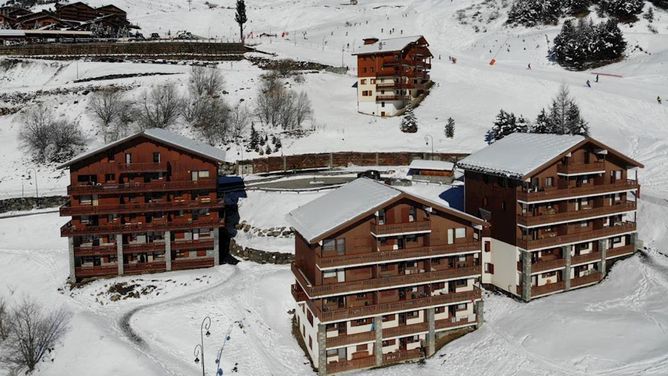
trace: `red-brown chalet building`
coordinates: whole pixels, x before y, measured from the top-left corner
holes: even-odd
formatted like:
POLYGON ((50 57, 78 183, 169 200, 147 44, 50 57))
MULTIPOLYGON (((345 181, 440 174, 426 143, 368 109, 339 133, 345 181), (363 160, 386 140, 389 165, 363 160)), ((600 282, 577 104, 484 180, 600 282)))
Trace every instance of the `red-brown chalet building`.
POLYGON ((381 366, 430 356, 447 341, 447 335, 456 330, 471 330, 482 323, 482 304, 480 287, 484 221, 446 206, 417 197, 373 180, 362 178, 354 181, 291 212, 287 217, 296 232, 293 294, 296 301, 296 323, 309 356, 321 375, 381 366))
POLYGON ((69 238, 70 277, 73 282, 82 278, 165 271, 215 266, 219 261, 219 232, 223 224, 224 203, 217 193, 217 181, 219 166, 225 154, 220 150, 161 129, 149 129, 78 156, 60 167, 70 169, 69 201, 60 209, 61 216, 71 216, 72 220, 61 228, 61 236, 69 238))
POLYGON ((493 285, 527 301, 531 299, 597 283, 604 277, 611 263, 620 257, 633 254, 641 245, 637 238, 636 219, 637 199, 639 192, 637 169, 643 165, 592 138, 582 136, 520 133, 508 136, 459 162, 459 167, 465 170, 465 211, 486 219, 491 223, 492 251, 484 253, 484 283, 493 285))
POLYGON ((423 36, 409 36, 404 37, 385 39, 369 38, 364 39, 364 44, 354 53, 357 57, 358 80, 357 84, 358 98, 358 112, 379 116, 394 116, 415 99, 426 92, 430 83, 429 69, 431 69, 431 59, 432 55, 428 48, 429 44, 423 36))

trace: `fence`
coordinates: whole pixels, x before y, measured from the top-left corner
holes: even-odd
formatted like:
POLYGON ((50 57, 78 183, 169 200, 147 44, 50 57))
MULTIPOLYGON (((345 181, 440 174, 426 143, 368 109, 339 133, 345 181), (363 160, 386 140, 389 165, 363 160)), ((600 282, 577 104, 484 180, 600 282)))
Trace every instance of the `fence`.
POLYGON ((408 166, 413 159, 428 159, 450 161, 455 162, 467 156, 465 153, 439 153, 403 152, 334 152, 332 153, 317 153, 281 156, 258 158, 250 160, 238 161, 238 174, 245 175, 255 173, 264 173, 313 169, 344 167, 352 165, 359 166, 408 166))

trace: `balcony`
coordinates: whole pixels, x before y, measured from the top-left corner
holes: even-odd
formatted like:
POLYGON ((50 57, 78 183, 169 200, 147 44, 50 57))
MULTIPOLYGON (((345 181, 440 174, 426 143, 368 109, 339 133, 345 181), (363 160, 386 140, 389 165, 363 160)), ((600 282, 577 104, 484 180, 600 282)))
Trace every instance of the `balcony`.
POLYGON ((197 190, 214 190, 218 187, 215 179, 206 179, 197 181, 186 180, 178 181, 161 181, 161 180, 145 183, 102 184, 91 184, 71 185, 67 187, 67 195, 111 194, 115 194, 139 192, 151 192, 197 190))
POLYGON ((309 297, 313 298, 321 296, 349 293, 357 291, 375 290, 386 287, 411 285, 427 283, 433 281, 458 278, 470 276, 478 276, 482 274, 482 269, 480 265, 476 266, 459 268, 454 268, 437 271, 377 278, 372 279, 312 286, 293 262, 292 270, 298 281, 309 297))
POLYGON ((210 249, 214 247, 214 238, 203 238, 205 239, 191 240, 179 240, 171 242, 171 250, 174 251, 186 250, 203 249, 210 249))
POLYGON ((567 188, 553 188, 545 190, 528 192, 522 189, 518 189, 517 194, 517 199, 524 202, 557 200, 566 198, 593 195, 597 195, 620 191, 631 190, 635 190, 639 189, 639 185, 637 181, 633 180, 620 180, 612 183, 587 185, 579 187, 567 188))
POLYGON ((291 292, 296 302, 302 302, 308 299, 307 295, 306 295, 298 284, 292 284, 291 287, 291 292))
POLYGON ((518 215, 517 220, 519 224, 528 227, 543 225, 552 223, 572 221, 588 218, 632 211, 637 210, 637 203, 633 201, 629 201, 619 204, 588 209, 584 209, 576 211, 558 212, 551 214, 542 214, 534 216, 530 215, 518 215))
POLYGON ((166 265, 165 261, 160 261, 158 262, 135 263, 131 264, 124 264, 123 271, 124 274, 140 274, 147 273, 166 272, 166 265))
POLYGON ((613 248, 607 250, 606 253, 606 259, 609 259, 615 257, 634 254, 635 250, 635 246, 634 244, 630 244, 621 247, 613 248))
POLYGON ((541 286, 531 286, 531 298, 536 297, 547 294, 564 290, 565 286, 564 281, 548 284, 541 286))
POLYGON ((165 251, 166 247, 164 241, 162 242, 155 242, 127 244, 123 244, 123 254, 130 254, 150 252, 161 251, 165 251))
POLYGON ((531 265, 531 273, 543 272, 544 271, 562 268, 566 267, 565 266, 565 259, 561 258, 560 259, 548 260, 541 260, 531 265))
POLYGON ((106 245, 86 246, 74 246, 74 257, 97 256, 102 256, 117 255, 117 248, 116 244, 110 244, 106 245))
POLYGON ((376 102, 383 101, 392 101, 405 100, 409 100, 410 96, 406 94, 407 95, 377 95, 376 98, 376 102))
POLYGON ((61 236, 64 237, 82 235, 92 235, 141 232, 150 231, 161 231, 213 227, 220 227, 224 225, 224 220, 200 220, 202 221, 182 222, 154 223, 128 224, 109 224, 93 226, 86 226, 76 227, 72 225, 71 221, 61 227, 61 236))
POLYGON ((436 320, 435 322, 435 326, 436 330, 453 328, 454 327, 458 327, 463 325, 472 324, 477 324, 477 322, 470 322, 467 317, 457 320, 453 316, 452 318, 446 319, 436 320))
POLYGON ((214 267, 214 261, 213 257, 198 257, 196 258, 188 258, 176 259, 172 261, 172 270, 180 270, 201 268, 214 267))
POLYGON ((310 308, 322 322, 336 321, 355 318, 357 317, 372 316, 394 312, 408 310, 415 310, 431 306, 442 305, 479 300, 481 297, 481 292, 478 288, 471 291, 436 295, 396 302, 370 305, 362 307, 345 308, 330 310, 322 310, 311 300, 305 300, 310 308))
POLYGON ((573 288, 585 285, 599 282, 602 278, 602 273, 598 272, 596 272, 585 276, 576 278, 573 278, 570 283, 571 283, 571 288, 573 288))
POLYGON ((583 163, 561 164, 557 164, 557 173, 563 175, 581 175, 588 174, 605 173, 605 161, 597 161, 590 163, 583 163))
POLYGON ((224 208, 224 200, 215 200, 207 201, 198 200, 181 202, 173 201, 121 204, 113 205, 88 205, 72 207, 70 202, 60 208, 60 216, 86 215, 121 214, 131 213, 154 212, 186 210, 213 208, 224 208))
POLYGON ((431 232, 431 223, 428 219, 427 221, 420 221, 396 224, 381 224, 371 223, 371 233, 376 236, 385 236, 405 234, 416 233, 422 233, 431 232))
POLYGON ((337 347, 359 343, 375 341, 375 331, 371 331, 369 332, 365 332, 347 335, 348 334, 341 334, 337 336, 333 337, 326 337, 326 347, 328 348, 337 347))
POLYGON ((316 254, 316 264, 321 268, 331 268, 367 264, 374 264, 399 260, 444 256, 454 254, 481 250, 481 243, 473 241, 464 243, 415 248, 402 249, 387 251, 377 251, 364 254, 354 255, 340 255, 328 257, 322 257, 316 254))
POLYGON ((328 374, 338 373, 352 370, 368 368, 375 366, 375 359, 374 355, 369 357, 366 357, 343 361, 339 361, 327 363, 325 368, 328 374))
POLYGON ((398 363, 406 361, 418 359, 422 358, 422 354, 419 348, 418 349, 408 350, 401 350, 386 354, 383 354, 383 365, 398 363))
POLYGON ((593 239, 617 235, 628 232, 636 231, 636 223, 630 222, 622 222, 620 224, 590 231, 575 233, 573 234, 557 235, 534 240, 518 238, 517 243, 518 246, 527 250, 554 247, 565 244, 584 242, 593 239))
POLYGON ((571 261, 571 265, 576 265, 581 264, 601 261, 601 257, 602 257, 600 252, 590 252, 590 253, 578 255, 579 256, 572 256, 571 261))
POLYGON ((382 335, 383 339, 413 335, 419 333, 428 332, 428 322, 415 324, 407 325, 403 325, 396 327, 384 329, 382 331, 382 335))
POLYGON ((75 276, 78 278, 94 277, 107 276, 113 276, 118 275, 118 266, 114 264, 114 265, 97 266, 83 267, 75 267, 75 276))
POLYGON ((156 172, 167 172, 168 168, 167 163, 163 162, 158 163, 122 163, 118 164, 119 170, 124 173, 133 173, 156 172))

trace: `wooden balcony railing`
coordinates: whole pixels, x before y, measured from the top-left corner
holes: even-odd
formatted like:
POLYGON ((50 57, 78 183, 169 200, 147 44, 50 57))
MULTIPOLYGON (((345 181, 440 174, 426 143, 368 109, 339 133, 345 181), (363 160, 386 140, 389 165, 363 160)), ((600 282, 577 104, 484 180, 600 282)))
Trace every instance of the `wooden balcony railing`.
POLYGON ((203 238, 205 239, 191 240, 179 240, 171 242, 171 250, 190 250, 206 248, 212 248, 214 245, 214 238, 203 238))
POLYGON ((564 281, 548 284, 541 286, 532 286, 531 291, 531 297, 537 297, 546 294, 559 291, 564 290, 565 286, 564 281))
POLYGON ((389 338, 405 336, 423 332, 428 331, 428 325, 427 321, 426 322, 408 325, 403 325, 391 328, 383 329, 382 332, 382 336, 384 339, 389 338))
POLYGON ((401 350, 386 354, 383 354, 383 365, 392 364, 410 360, 418 359, 422 357, 422 354, 419 348, 418 349, 408 350, 401 350))
POLYGON ((596 272, 585 276, 576 278, 573 278, 570 283, 571 283, 571 288, 573 288, 584 285, 597 282, 601 280, 602 278, 602 273, 598 272, 596 272))
POLYGON ((606 258, 608 259, 614 257, 633 254, 635 251, 635 246, 634 244, 630 244, 624 246, 615 248, 607 249, 606 252, 606 258))
POLYGON ((124 264, 124 274, 136 274, 149 273, 162 272, 166 271, 166 261, 161 261, 159 262, 133 263, 134 264, 124 264))
POLYGON ((385 235, 396 234, 419 232, 424 232, 431 231, 431 222, 428 220, 424 221, 420 221, 404 223, 394 224, 382 224, 371 223, 371 231, 374 235, 379 236, 385 235))
POLYGON ((467 317, 457 320, 453 317, 452 318, 446 319, 436 320, 435 323, 436 330, 450 328, 468 324, 473 324, 476 322, 470 322, 467 317))
POLYGON ((547 224, 551 223, 575 220, 610 214, 621 213, 636 210, 637 206, 636 202, 630 201, 623 203, 614 205, 582 210, 574 211, 560 212, 552 214, 542 214, 534 216, 530 215, 518 215, 517 218, 518 224, 526 226, 534 226, 547 224))
POLYGON ((378 251, 364 254, 354 255, 339 255, 328 257, 321 257, 316 254, 316 264, 321 268, 329 268, 363 264, 377 263, 403 259, 444 256, 451 254, 481 250, 481 241, 472 241, 470 242, 426 247, 402 249, 387 251, 378 251))
POLYGON ((87 184, 71 185, 67 187, 67 191, 68 195, 94 194, 116 194, 138 192, 169 191, 192 190, 211 190, 217 188, 217 183, 215 179, 202 179, 204 180, 192 181, 188 180, 166 181, 161 180, 144 183, 101 184, 87 184))
POLYGON ((376 278, 365 280, 337 283, 313 286, 306 279, 297 266, 293 263, 291 267, 294 274, 304 290, 311 298, 327 295, 342 294, 358 291, 370 290, 394 286, 427 283, 431 281, 470 276, 476 277, 482 275, 482 269, 480 265, 469 267, 444 269, 444 270, 419 273, 376 278))
POLYGON ((597 162, 587 163, 559 164, 557 166, 557 172, 561 174, 565 174, 569 175, 574 174, 581 174, 590 173, 605 172, 605 162, 601 161, 595 161, 597 162))
POLYGON ((517 199, 521 201, 527 202, 543 200, 551 200, 562 199, 570 197, 582 196, 598 194, 602 194, 624 190, 631 190, 640 188, 638 182, 634 180, 620 180, 613 183, 586 185, 580 187, 566 188, 561 189, 556 187, 551 189, 532 192, 525 191, 520 188, 517 192, 517 199))
POLYGON ((294 298, 296 302, 300 302, 304 301, 308 299, 307 295, 306 295, 298 284, 292 284, 291 286, 291 290, 293 297, 294 298))
POLYGON ((565 267, 565 259, 561 258, 560 259, 548 260, 541 260, 531 265, 531 272, 533 273, 540 272, 548 270, 561 268, 565 267))
POLYGON ((345 334, 334 337, 330 337, 326 338, 326 348, 338 347, 351 344, 375 341, 375 331, 368 331, 370 332, 365 332, 347 335, 345 334))
POLYGON ((214 266, 214 262, 213 257, 199 257, 195 258, 188 258, 176 259, 172 261, 172 270, 180 270, 211 267, 214 266))
POLYGON ((73 207, 68 203, 60 208, 60 216, 85 215, 117 214, 165 211, 172 211, 183 210, 224 208, 224 200, 218 199, 209 201, 202 201, 198 200, 192 201, 177 201, 161 202, 139 203, 120 204, 114 205, 100 205, 96 206, 92 205, 78 206, 73 207))
POLYGON ((461 292, 430 296, 402 301, 387 303, 376 304, 360 307, 333 309, 335 310, 322 310, 317 306, 313 300, 305 300, 310 308, 322 322, 334 321, 346 319, 351 319, 356 317, 371 316, 393 312, 407 310, 415 310, 430 306, 450 304, 454 303, 474 301, 481 298, 481 291, 477 288, 472 291, 461 292))
POLYGON ((359 358, 350 360, 327 363, 325 367, 328 374, 343 372, 352 370, 359 369, 367 368, 375 366, 375 359, 374 355, 369 357, 359 358))
POLYGON ((78 246, 74 247, 74 257, 93 256, 101 256, 116 255, 117 251, 117 247, 116 244, 108 244, 110 245, 87 246, 78 246))
POLYGON ((109 224, 94 226, 86 226, 76 227, 72 225, 71 221, 61 227, 61 236, 64 237, 77 235, 127 233, 150 231, 158 231, 175 230, 197 228, 216 227, 220 227, 224 225, 224 220, 197 220, 199 221, 185 222, 151 223, 133 224, 109 224))
POLYGON ((77 267, 75 269, 75 276, 78 278, 92 277, 109 276, 118 275, 118 267, 115 263, 113 265, 77 267))
POLYGON ((405 100, 410 99, 410 95, 377 95, 376 97, 376 101, 386 101, 401 100, 405 100))
POLYGON ((163 162, 157 163, 119 163, 118 166, 119 170, 123 172, 131 172, 135 173, 146 172, 164 172, 168 171, 167 163, 163 162))
POLYGON ((123 254, 130 254, 147 252, 164 251, 166 247, 164 241, 162 242, 153 242, 141 243, 127 244, 123 244, 123 254))
POLYGON ((602 237, 618 235, 619 234, 636 230, 636 223, 630 222, 622 222, 620 224, 590 231, 555 236, 532 240, 519 238, 517 241, 518 246, 528 250, 547 247, 556 246, 563 244, 582 242, 592 239, 602 237))
POLYGON ((590 252, 590 253, 578 255, 579 256, 572 256, 571 259, 571 265, 576 265, 580 264, 585 263, 600 261, 602 256, 600 252, 590 252))

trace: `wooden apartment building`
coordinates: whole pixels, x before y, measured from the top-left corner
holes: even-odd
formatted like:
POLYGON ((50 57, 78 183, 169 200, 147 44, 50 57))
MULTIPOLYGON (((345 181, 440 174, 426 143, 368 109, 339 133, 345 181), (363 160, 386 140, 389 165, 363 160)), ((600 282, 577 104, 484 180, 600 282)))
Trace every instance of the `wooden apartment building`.
POLYGON ((508 136, 461 161, 458 166, 465 170, 465 211, 491 222, 492 252, 485 253, 483 282, 498 287, 526 301, 550 294, 595 284, 602 279, 611 263, 620 257, 633 254, 640 245, 637 236, 636 219, 637 199, 639 192, 637 169, 643 165, 592 138, 580 136, 520 133, 508 136))
POLYGON ((482 273, 483 221, 460 211, 409 194, 373 180, 360 178, 289 213, 288 220, 296 231, 295 258, 292 268, 296 281, 291 290, 297 303, 295 320, 309 356, 321 375, 380 366, 432 356, 453 331, 470 330, 481 325, 482 307, 480 283, 482 273))
POLYGON ((215 266, 219 261, 219 241, 220 229, 223 225, 224 202, 217 192, 218 165, 224 160, 224 153, 220 150, 161 129, 149 129, 78 156, 59 167, 70 170, 70 184, 67 189, 69 200, 60 210, 61 216, 72 216, 71 220, 61 228, 61 236, 69 238, 70 281, 75 281, 83 278, 166 271, 215 266))
POLYGON ((429 73, 432 55, 428 47, 428 43, 423 36, 408 36, 404 37, 386 39, 368 38, 364 39, 364 43, 353 55, 357 56, 358 79, 357 83, 358 105, 358 112, 384 117, 396 115, 419 96, 426 93, 430 83, 429 73))

